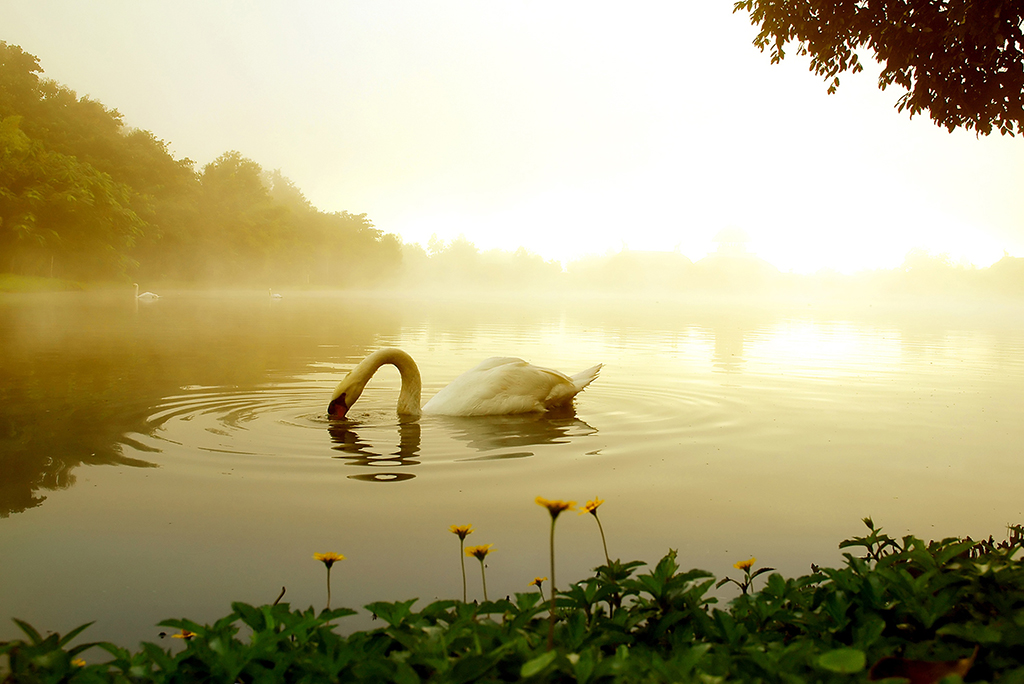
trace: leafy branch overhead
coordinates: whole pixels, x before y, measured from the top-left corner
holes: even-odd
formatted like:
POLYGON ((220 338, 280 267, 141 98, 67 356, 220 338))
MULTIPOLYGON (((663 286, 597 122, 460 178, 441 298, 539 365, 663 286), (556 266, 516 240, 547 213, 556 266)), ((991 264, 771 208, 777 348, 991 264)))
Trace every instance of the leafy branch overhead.
POLYGON ((828 93, 834 93, 839 84, 839 73, 863 71, 861 52, 865 47, 883 67, 878 80, 881 90, 895 84, 908 90, 897 102, 897 109, 915 115, 926 111, 936 124, 950 130, 965 128, 988 136, 993 130, 1012 135, 1021 132, 1024 125, 1024 47, 1024 4, 1014 0, 838 0, 740 0, 734 4, 734 11, 748 11, 752 23, 760 29, 754 42, 762 51, 769 50, 773 64, 785 58, 787 45, 795 42, 798 54, 810 57, 810 70, 831 81, 828 93))

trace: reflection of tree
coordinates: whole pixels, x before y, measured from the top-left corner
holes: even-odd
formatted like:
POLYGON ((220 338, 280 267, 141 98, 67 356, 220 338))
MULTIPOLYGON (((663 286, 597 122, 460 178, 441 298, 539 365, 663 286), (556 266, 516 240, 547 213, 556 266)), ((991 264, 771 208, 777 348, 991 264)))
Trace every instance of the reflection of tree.
POLYGON ((145 418, 136 411, 128 411, 122 396, 121 378, 98 360, 64 369, 59 383, 55 383, 50 373, 41 372, 29 359, 23 359, 0 376, 0 460, 0 518, 41 505, 46 497, 36 495, 39 489, 52 490, 66 489, 75 483, 74 469, 81 465, 123 465, 139 467, 154 467, 153 463, 124 456, 121 452, 124 434, 145 431, 145 418))
POLYGON ((324 302, 289 300, 289 325, 278 325, 281 313, 266 306, 266 294, 251 300, 216 300, 171 296, 136 311, 130 289, 121 295, 68 294, 0 298, 0 518, 38 506, 45 500, 39 490, 60 490, 75 484, 74 469, 82 465, 154 466, 150 462, 125 456, 121 450, 126 444, 136 451, 146 450, 126 435, 151 432, 150 417, 163 400, 188 385, 255 387, 266 382, 268 368, 276 369, 278 379, 306 371, 308 360, 326 357, 317 344, 325 339, 339 341, 342 355, 361 356, 372 335, 396 329, 401 315, 383 306, 368 312, 358 303, 332 303, 334 316, 324 317, 324 302), (295 325, 316 331, 314 335, 293 335, 295 325))

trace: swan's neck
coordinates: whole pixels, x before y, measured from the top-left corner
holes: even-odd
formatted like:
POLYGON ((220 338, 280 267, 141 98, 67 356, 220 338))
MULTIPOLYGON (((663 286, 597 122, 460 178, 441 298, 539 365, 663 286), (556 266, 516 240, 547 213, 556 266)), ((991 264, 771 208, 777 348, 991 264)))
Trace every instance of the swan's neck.
POLYGON ((381 366, 388 364, 394 365, 398 370, 401 376, 401 387, 397 409, 398 414, 403 415, 417 416, 421 414, 420 403, 422 384, 421 378, 417 365, 410 355, 400 349, 392 348, 386 348, 371 354, 352 370, 353 380, 358 380, 361 386, 365 385, 381 366))

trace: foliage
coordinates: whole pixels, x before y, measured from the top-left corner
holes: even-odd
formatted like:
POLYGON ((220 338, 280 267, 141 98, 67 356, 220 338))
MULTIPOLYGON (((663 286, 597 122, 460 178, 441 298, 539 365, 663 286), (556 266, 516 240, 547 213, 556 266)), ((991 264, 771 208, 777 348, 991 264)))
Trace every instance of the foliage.
POLYGON ((754 42, 761 50, 770 49, 773 64, 783 60, 788 43, 798 42, 798 54, 811 56, 810 70, 830 80, 829 93, 836 92, 841 72, 863 70, 859 50, 867 46, 883 67, 878 82, 881 90, 894 83, 908 90, 898 101, 898 110, 916 114, 927 111, 936 124, 951 130, 961 127, 987 135, 995 128, 1003 135, 1021 131, 1024 124, 1024 6, 1014 0, 946 0, 942 2, 917 2, 910 0, 808 0, 804 2, 786 2, 779 0, 739 0, 733 7, 749 12, 752 23, 760 29, 754 42))
POLYGON ((892 540, 867 519, 868 535, 843 542, 845 566, 833 569, 812 567, 812 574, 789 580, 773 572, 760 590, 741 595, 720 608, 709 592, 715 578, 701 570, 682 571, 672 550, 649 571, 639 562, 611 562, 557 596, 555 649, 547 650, 546 604, 537 591, 482 604, 440 600, 414 611, 414 600, 366 605, 382 623, 381 628, 342 636, 333 623, 354 611, 300 611, 283 604, 256 607, 235 602, 231 614, 210 625, 171 619, 160 624, 182 630, 184 647, 177 652, 146 642, 137 653, 107 643, 69 645, 84 626, 64 637, 42 634, 18 621, 27 638, 0 644, 0 654, 9 656, 8 682, 288 682, 297 681, 490 682, 519 680, 597 682, 725 681, 778 682, 864 680, 872 662, 898 672, 915 669, 931 674, 920 681, 967 673, 970 681, 1024 682, 1024 566, 1021 562, 1022 530, 1016 526, 1009 542, 950 539, 926 543, 913 536, 892 540), (92 647, 112 656, 107 662, 86 664, 75 660, 92 647))
POLYGON ((235 151, 225 153, 196 173, 192 159, 174 159, 166 143, 148 131, 126 128, 120 113, 43 77, 38 58, 0 40, 0 255, 0 270, 22 275, 91 280, 125 279, 130 277, 188 282, 247 284, 278 282, 340 286, 377 279, 394 271, 400 263, 400 242, 374 228, 365 214, 327 213, 317 210, 279 170, 268 175, 258 164, 235 151))

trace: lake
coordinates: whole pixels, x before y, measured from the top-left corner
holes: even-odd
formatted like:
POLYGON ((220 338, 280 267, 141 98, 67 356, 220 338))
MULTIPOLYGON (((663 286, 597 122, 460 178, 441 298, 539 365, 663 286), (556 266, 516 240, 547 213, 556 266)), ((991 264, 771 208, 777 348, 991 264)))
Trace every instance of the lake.
MULTIPOLYGON (((453 523, 475 526, 466 544, 494 544, 486 566, 490 598, 528 590, 534 576, 547 576, 548 514, 533 499, 605 499, 600 512, 612 558, 656 561, 675 548, 681 564, 725 576, 748 557, 792 575, 841 560, 838 541, 863 532, 866 515, 892 535, 1004 537, 1006 524, 1024 522, 1024 420, 1024 315, 1018 303, 924 304, 719 301, 617 297, 518 301, 497 297, 411 300, 388 295, 291 293, 274 302, 264 293, 168 292, 156 302, 136 302, 128 292, 0 295, 0 640, 17 636, 12 616, 58 633, 95 619, 82 638, 130 645, 157 639, 159 619, 185 616, 205 623, 227 614, 231 602, 270 603, 286 587, 285 601, 299 607, 325 605, 324 569, 312 553, 334 551, 347 557, 332 569, 333 606, 359 608, 374 600, 461 598, 458 539, 447 530, 453 523), (393 367, 382 368, 344 422, 327 420, 326 409, 334 385, 367 353, 385 346, 402 347, 418 361, 424 382, 424 400, 481 359, 509 354, 571 374, 603 362, 601 376, 576 399, 575 413, 503 417, 399 420, 394 410, 401 378, 393 367)), ((603 561, 600 535, 592 516, 567 513, 558 520, 558 585, 582 578, 603 561)), ((468 558, 469 598, 482 598, 478 562, 468 558)), ((353 629, 378 625, 363 611, 341 625, 353 629)))

